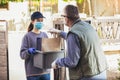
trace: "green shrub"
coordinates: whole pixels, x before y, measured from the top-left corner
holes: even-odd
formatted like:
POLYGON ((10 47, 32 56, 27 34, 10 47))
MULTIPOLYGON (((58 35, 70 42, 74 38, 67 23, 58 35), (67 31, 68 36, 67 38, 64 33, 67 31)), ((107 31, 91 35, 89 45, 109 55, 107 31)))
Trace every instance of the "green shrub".
MULTIPOLYGON (((118 69, 120 73, 120 57, 118 60, 118 69)), ((118 75, 117 80, 120 80, 120 76, 119 77, 118 75)))

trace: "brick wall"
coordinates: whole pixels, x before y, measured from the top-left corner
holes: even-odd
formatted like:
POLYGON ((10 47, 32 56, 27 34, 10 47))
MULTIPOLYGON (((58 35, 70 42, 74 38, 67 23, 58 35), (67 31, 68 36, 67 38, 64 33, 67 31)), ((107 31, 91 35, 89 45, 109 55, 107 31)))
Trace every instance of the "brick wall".
POLYGON ((7 80, 8 75, 7 74, 7 39, 6 38, 7 36, 5 31, 0 31, 0 80, 7 80))

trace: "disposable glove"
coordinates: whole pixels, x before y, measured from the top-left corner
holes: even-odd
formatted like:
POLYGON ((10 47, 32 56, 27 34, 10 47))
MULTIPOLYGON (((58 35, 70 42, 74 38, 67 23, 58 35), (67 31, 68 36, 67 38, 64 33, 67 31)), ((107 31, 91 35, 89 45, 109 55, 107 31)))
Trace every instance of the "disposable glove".
POLYGON ((29 48, 28 51, 29 54, 35 54, 36 53, 36 49, 34 48, 29 48))

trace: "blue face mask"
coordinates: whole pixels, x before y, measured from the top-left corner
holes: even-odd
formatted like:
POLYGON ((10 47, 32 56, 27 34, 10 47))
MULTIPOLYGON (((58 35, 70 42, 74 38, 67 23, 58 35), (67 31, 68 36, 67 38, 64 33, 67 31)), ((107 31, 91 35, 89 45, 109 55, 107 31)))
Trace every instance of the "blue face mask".
POLYGON ((43 23, 41 22, 36 22, 35 25, 36 29, 38 29, 38 30, 42 28, 43 27, 43 23))

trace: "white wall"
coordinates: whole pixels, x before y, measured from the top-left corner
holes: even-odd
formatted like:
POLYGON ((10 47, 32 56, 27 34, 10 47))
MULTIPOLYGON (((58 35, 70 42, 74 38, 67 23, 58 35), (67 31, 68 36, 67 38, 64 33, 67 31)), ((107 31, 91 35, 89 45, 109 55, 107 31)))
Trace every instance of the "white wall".
POLYGON ((26 80, 25 72, 24 65, 24 59, 23 61, 20 57, 20 51, 21 41, 23 36, 24 35, 19 33, 19 32, 9 32, 8 37, 8 49, 9 63, 9 80, 26 80))

